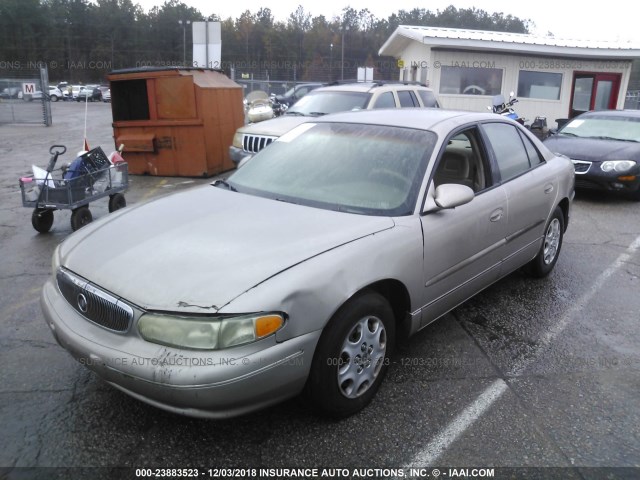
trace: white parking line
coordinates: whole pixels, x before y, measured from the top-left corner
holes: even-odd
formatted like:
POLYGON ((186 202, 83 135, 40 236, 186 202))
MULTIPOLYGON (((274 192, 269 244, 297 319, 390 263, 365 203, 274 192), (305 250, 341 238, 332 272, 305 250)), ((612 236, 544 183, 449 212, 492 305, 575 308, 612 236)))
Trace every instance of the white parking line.
MULTIPOLYGON (((416 466, 424 467, 432 466, 446 450, 492 406, 508 389, 507 383, 502 379, 497 379, 481 393, 475 401, 468 406, 453 419, 446 428, 439 433, 421 450, 414 457, 405 468, 416 466)), ((520 374, 540 356, 563 331, 567 328, 578 312, 585 308, 595 294, 602 288, 603 284, 627 262, 628 262, 640 247, 640 236, 638 236, 624 252, 605 270, 600 274, 592 285, 573 305, 554 326, 541 338, 536 354, 515 365, 509 372, 509 376, 516 376, 520 374)))

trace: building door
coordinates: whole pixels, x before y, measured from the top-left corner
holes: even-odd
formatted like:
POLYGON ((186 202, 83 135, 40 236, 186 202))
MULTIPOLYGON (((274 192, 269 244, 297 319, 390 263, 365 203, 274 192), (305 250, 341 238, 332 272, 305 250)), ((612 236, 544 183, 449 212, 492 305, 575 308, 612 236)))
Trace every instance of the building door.
POLYGON ((591 110, 615 109, 617 105, 618 96, 621 80, 621 74, 603 73, 583 73, 575 72, 573 80, 569 118, 572 118, 584 112, 591 110))

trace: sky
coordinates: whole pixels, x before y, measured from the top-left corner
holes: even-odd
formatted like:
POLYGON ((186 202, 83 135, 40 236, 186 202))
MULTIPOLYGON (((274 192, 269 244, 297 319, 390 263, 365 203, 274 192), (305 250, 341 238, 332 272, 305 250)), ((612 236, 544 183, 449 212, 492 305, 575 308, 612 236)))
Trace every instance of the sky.
MULTIPOLYGON (((380 1, 376 2, 369 0, 336 0, 280 2, 271 5, 259 0, 224 1, 198 0, 180 0, 185 4, 195 7, 205 15, 217 14, 222 19, 239 17, 246 9, 255 14, 260 8, 268 6, 276 20, 285 20, 300 5, 313 16, 323 15, 329 19, 341 14, 343 8, 348 5, 357 10, 367 8, 378 18, 382 19, 402 9, 424 8, 433 11, 442 10, 451 4, 458 8, 468 8, 475 7, 491 13, 496 12, 531 20, 534 24, 531 29, 532 33, 544 35, 551 31, 556 37, 569 38, 606 40, 628 42, 640 45, 640 3, 627 0, 610 0, 599 4, 566 0, 484 0, 480 1, 456 0, 431 0, 427 1, 409 0, 380 1)), ((161 5, 165 0, 133 0, 147 11, 155 5, 161 5)))

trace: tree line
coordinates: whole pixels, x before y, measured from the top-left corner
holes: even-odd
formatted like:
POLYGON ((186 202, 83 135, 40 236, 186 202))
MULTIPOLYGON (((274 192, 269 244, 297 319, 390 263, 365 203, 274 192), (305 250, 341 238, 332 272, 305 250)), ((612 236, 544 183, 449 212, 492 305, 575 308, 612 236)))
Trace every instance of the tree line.
POLYGON ((130 0, 0 0, 0 72, 30 68, 43 64, 48 65, 51 83, 64 80, 75 83, 103 81, 107 73, 112 70, 145 66, 170 66, 191 65, 192 38, 190 21, 221 21, 222 61, 219 66, 229 75, 233 69, 237 79, 242 74, 258 79, 330 81, 343 78, 355 78, 357 67, 368 66, 376 68, 376 78, 388 79, 397 77, 397 68, 392 59, 381 59, 377 51, 399 25, 431 26, 528 33, 531 21, 500 13, 490 13, 477 8, 459 9, 452 6, 434 12, 423 8, 400 10, 385 19, 376 18, 368 9, 356 10, 347 5, 338 17, 313 16, 300 5, 284 20, 276 20, 269 8, 261 8, 256 12, 246 11, 236 18, 205 17, 200 11, 177 0, 169 0, 147 12, 130 0))

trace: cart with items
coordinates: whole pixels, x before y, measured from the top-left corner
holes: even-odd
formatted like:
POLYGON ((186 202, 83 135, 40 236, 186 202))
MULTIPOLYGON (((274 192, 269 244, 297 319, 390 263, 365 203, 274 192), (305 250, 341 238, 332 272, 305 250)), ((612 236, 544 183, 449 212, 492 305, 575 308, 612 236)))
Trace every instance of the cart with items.
POLYGON ((32 223, 34 229, 41 233, 48 233, 53 223, 55 210, 71 209, 71 226, 74 231, 91 222, 93 218, 88 206, 89 203, 104 197, 109 197, 108 209, 112 212, 126 206, 126 200, 122 192, 128 188, 128 167, 117 151, 108 158, 99 146, 82 154, 67 167, 55 170, 58 157, 66 152, 66 146, 55 145, 50 148, 51 158, 45 171, 34 166, 34 174, 20 179, 20 184, 23 206, 33 208, 32 223))

